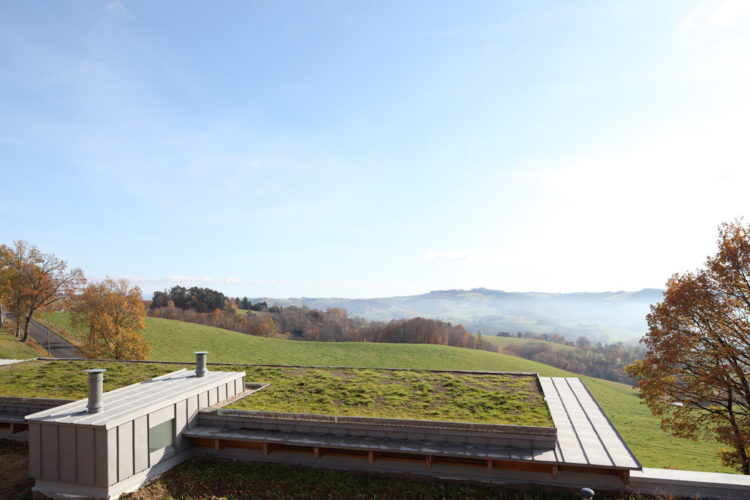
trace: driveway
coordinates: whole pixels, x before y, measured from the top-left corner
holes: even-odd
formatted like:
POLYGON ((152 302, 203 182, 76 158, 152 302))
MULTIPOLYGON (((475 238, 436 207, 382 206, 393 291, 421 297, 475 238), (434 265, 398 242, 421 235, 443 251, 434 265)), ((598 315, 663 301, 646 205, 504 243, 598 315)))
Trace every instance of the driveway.
MULTIPOLYGON (((36 321, 32 320, 29 326, 29 334, 39 345, 48 350, 51 356, 57 358, 85 358, 82 352, 76 347, 58 335, 36 321)), ((14 319, 12 315, 8 314, 9 319, 14 319)))

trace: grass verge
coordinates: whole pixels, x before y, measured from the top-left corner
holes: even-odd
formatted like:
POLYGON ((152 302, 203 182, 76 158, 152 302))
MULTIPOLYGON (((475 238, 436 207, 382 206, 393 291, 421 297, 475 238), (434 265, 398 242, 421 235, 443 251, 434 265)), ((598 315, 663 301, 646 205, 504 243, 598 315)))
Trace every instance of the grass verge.
POLYGON ((45 355, 46 351, 43 350, 39 351, 35 349, 32 345, 24 343, 20 340, 8 329, 0 327, 0 359, 27 359, 45 355))

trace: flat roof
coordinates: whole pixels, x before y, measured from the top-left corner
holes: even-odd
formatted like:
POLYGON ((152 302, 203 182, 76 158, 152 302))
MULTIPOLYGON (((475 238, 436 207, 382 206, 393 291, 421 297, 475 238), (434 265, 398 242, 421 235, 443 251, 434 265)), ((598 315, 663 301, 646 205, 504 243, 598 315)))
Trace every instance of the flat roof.
POLYGON ((563 463, 631 469, 641 469, 641 465, 580 379, 572 377, 538 377, 557 431, 557 444, 555 452, 563 463))
POLYGON ((288 432, 253 429, 245 429, 200 425, 186 430, 185 437, 274 443, 302 446, 323 447, 357 450, 420 454, 441 456, 532 462, 556 465, 590 466, 610 469, 641 470, 640 464, 579 378, 549 377, 539 377, 542 388, 557 431, 557 439, 554 449, 536 449, 532 447, 508 447, 480 444, 441 442, 436 434, 435 439, 424 440, 330 435, 324 432, 288 432))
POLYGON ((104 393, 102 399, 102 409, 97 413, 92 414, 87 411, 88 399, 83 399, 26 416, 26 421, 95 426, 109 429, 138 417, 165 407, 176 402, 245 376, 245 372, 208 371, 204 377, 196 377, 194 370, 184 369, 104 393))

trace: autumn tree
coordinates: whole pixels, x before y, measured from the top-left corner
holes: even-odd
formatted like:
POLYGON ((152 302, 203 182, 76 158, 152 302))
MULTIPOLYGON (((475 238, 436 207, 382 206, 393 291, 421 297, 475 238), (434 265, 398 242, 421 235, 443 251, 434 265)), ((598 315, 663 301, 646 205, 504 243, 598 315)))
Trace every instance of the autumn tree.
POLYGON ((7 306, 6 301, 8 301, 12 293, 11 282, 11 264, 12 250, 5 245, 0 245, 0 325, 1 327, 4 323, 7 311, 7 306))
POLYGON ((273 337, 276 333, 276 326, 271 316, 266 314, 247 314, 247 325, 248 331, 251 335, 267 337, 273 337))
POLYGON ((16 316, 16 335, 19 336, 20 325, 23 321, 23 342, 27 342, 29 334, 28 329, 34 314, 40 310, 49 310, 54 304, 71 296, 85 281, 82 271, 77 268, 68 271, 66 262, 51 254, 42 253, 37 247, 28 245, 25 241, 16 241, 10 252, 9 261, 9 287, 11 292, 9 299, 10 306, 16 316))
POLYGON ((117 281, 107 278, 103 282, 89 285, 75 298, 72 308, 72 323, 74 327, 88 332, 87 342, 84 350, 88 357, 97 358, 128 359, 134 360, 147 359, 152 346, 144 340, 141 333, 146 327, 146 308, 143 302, 141 291, 137 286, 132 288, 126 280, 117 281))
POLYGON ((663 301, 653 306, 647 318, 650 332, 641 341, 647 348, 646 358, 625 368, 636 380, 635 387, 640 388, 640 395, 654 415, 660 417, 663 427, 676 436, 696 439, 703 436, 713 437, 728 447, 721 450, 722 462, 750 475, 750 226, 735 221, 719 226, 718 254, 708 258, 704 266, 696 271, 674 276, 669 279, 663 301))

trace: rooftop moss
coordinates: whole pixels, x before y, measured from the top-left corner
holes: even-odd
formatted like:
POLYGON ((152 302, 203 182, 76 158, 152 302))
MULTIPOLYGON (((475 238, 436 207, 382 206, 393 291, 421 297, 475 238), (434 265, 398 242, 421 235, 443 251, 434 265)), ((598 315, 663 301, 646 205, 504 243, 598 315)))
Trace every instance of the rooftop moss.
POLYGON ((69 399, 80 399, 88 397, 86 369, 103 368, 107 370, 104 375, 104 392, 109 391, 174 371, 186 367, 172 364, 133 363, 90 361, 26 361, 26 362, 0 366, 0 396, 6 396, 69 399))
MULTIPOLYGON (((269 387, 231 404, 227 408, 267 411, 336 415, 540 426, 554 426, 535 377, 530 375, 495 374, 373 369, 248 366, 212 366, 210 370, 247 371, 246 382, 270 383, 269 387)), ((108 361, 29 361, 0 367, 0 395, 24 397, 79 399, 87 397, 87 379, 84 369, 105 368, 104 381, 105 392, 194 365, 187 364, 133 363, 108 361)))
POLYGON ((428 420, 538 426, 554 426, 535 376, 506 374, 470 374, 466 373, 394 370, 278 367, 249 367, 246 380, 250 382, 268 382, 270 386, 233 403, 225 408, 264 411, 428 420))

